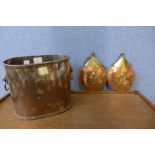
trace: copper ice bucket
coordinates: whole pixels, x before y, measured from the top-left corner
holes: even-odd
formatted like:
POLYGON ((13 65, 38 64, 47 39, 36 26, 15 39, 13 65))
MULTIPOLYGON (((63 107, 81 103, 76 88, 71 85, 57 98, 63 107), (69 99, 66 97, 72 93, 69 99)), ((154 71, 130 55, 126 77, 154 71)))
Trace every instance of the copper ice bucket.
POLYGON ((5 88, 10 90, 11 97, 14 105, 15 111, 16 116, 22 119, 35 119, 45 117, 51 115, 57 114, 65 111, 71 107, 71 101, 70 103, 71 94, 70 87, 71 73, 72 71, 71 66, 69 63, 69 57, 64 55, 41 55, 39 56, 34 56, 18 57, 9 59, 4 61, 5 71, 6 69, 6 74, 3 79, 5 83, 5 88))

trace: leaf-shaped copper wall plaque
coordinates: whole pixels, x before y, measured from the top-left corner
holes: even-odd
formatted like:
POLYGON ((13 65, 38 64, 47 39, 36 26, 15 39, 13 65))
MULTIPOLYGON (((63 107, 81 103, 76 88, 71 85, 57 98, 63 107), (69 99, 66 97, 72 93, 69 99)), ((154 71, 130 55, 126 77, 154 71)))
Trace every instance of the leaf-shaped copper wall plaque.
POLYGON ((132 68, 131 64, 129 64, 125 57, 126 56, 122 53, 115 63, 112 65, 108 72, 107 79, 108 77, 108 84, 113 88, 111 89, 121 91, 125 91, 129 90, 130 87, 133 83, 135 78, 135 74, 132 68))
POLYGON ((106 70, 102 63, 97 59, 94 53, 89 57, 88 57, 83 67, 81 68, 80 73, 80 81, 83 86, 85 90, 92 91, 94 91, 102 89, 106 83, 106 70))

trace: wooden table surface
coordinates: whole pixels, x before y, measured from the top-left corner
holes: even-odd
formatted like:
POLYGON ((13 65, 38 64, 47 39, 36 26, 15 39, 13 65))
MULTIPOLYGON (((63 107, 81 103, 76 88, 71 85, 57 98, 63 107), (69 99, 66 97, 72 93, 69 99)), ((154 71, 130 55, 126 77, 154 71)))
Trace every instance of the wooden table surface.
POLYGON ((34 120, 21 120, 16 117, 13 112, 13 105, 11 101, 11 97, 10 96, 1 101, 0 106, 0 128, 61 128, 68 128, 70 129, 75 128, 77 129, 82 128, 86 128, 90 129, 95 128, 99 129, 100 128, 155 128, 155 109, 153 104, 149 100, 139 93, 137 92, 119 93, 111 91, 99 92, 98 93, 94 92, 86 93, 88 92, 77 92, 72 94, 72 104, 73 104, 72 108, 65 112, 60 114, 40 119, 34 120))

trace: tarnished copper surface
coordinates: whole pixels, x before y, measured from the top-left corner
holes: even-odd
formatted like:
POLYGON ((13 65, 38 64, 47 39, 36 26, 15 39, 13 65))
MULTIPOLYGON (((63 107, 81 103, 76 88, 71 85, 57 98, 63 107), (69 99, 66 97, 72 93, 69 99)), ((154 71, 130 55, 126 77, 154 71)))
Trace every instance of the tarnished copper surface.
POLYGON ((71 107, 70 98, 70 87, 71 71, 71 67, 69 63, 69 59, 67 56, 55 55, 44 55, 40 56, 33 56, 14 58, 4 61, 5 69, 6 69, 7 81, 9 85, 12 99, 15 108, 15 112, 17 116, 23 119, 34 119, 51 115, 62 112, 66 110, 71 107))
POLYGON ((108 72, 107 79, 108 77, 108 83, 112 88, 114 90, 124 91, 129 90, 130 87, 133 83, 135 78, 135 74, 132 68, 131 64, 129 64, 124 55, 125 54, 121 54, 117 61, 112 65, 108 72))
POLYGON ((95 54, 93 54, 88 58, 87 59, 83 67, 81 68, 80 73, 80 81, 83 86, 85 90, 93 91, 94 90, 99 90, 103 88, 106 82, 106 70, 101 62, 96 58, 95 54))

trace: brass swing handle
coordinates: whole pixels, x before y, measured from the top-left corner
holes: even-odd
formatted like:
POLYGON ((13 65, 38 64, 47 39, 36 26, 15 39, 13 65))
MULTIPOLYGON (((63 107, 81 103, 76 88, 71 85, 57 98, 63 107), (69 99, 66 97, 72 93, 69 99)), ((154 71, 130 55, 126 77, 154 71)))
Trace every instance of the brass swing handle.
POLYGON ((73 80, 73 69, 71 65, 72 64, 68 64, 69 69, 70 73, 70 80, 73 80))
POLYGON ((9 86, 8 82, 7 77, 8 76, 4 75, 3 74, 2 79, 4 83, 4 87, 6 91, 9 91, 9 86))

